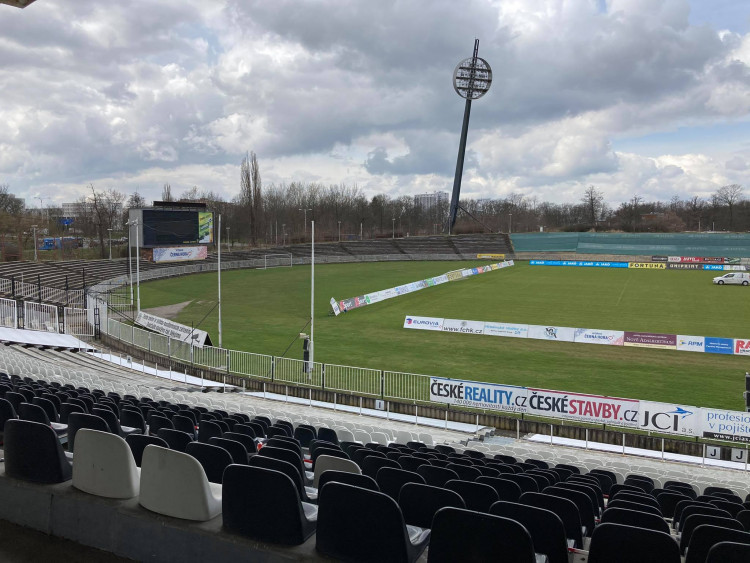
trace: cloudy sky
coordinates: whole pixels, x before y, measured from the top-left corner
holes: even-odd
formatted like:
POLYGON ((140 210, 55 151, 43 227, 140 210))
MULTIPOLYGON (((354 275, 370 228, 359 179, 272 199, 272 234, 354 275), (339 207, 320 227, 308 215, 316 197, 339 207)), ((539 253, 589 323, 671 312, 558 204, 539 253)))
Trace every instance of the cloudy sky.
POLYGON ((231 198, 239 191, 239 164, 247 151, 256 151, 265 184, 294 181, 356 184, 369 195, 384 192, 397 196, 451 189, 464 104, 451 87, 454 65, 471 54, 474 38, 480 38, 480 55, 491 64, 495 75, 490 93, 473 104, 462 195, 469 197, 500 197, 513 193, 549 201, 578 201, 586 185, 597 185, 611 204, 639 195, 647 200, 709 195, 725 183, 746 183, 750 162, 750 10, 747 0, 293 0, 38 0, 23 11, 0 4, 0 181, 32 206, 76 200, 90 183, 158 199, 166 181, 177 194, 195 185, 231 198))

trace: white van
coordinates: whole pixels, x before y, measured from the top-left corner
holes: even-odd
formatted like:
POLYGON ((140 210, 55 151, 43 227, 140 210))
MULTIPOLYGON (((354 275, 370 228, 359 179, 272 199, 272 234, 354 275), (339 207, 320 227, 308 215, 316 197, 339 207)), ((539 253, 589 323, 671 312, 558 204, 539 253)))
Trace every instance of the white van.
POLYGON ((750 273, 742 272, 735 272, 731 273, 728 273, 718 277, 713 278, 713 283, 718 285, 729 284, 737 284, 747 286, 750 284, 750 273))

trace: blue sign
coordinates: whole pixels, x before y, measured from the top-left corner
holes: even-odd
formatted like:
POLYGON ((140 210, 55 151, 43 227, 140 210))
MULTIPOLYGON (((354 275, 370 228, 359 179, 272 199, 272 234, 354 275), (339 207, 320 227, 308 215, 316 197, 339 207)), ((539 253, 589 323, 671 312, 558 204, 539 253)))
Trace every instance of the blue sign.
POLYGON ((68 226, 74 223, 74 218, 59 218, 58 221, 61 225, 66 226, 68 226))
POLYGON ((557 266, 588 267, 617 268, 628 268, 628 262, 609 262, 587 261, 570 261, 548 260, 530 260, 529 264, 532 265, 557 266))
POLYGON ((723 265, 717 265, 705 264, 707 265, 703 265, 703 269, 706 270, 717 270, 721 271, 725 270, 723 265))
POLYGON ((733 339, 725 338, 705 337, 705 344, 704 349, 706 353, 733 354, 733 349, 734 343, 733 339))

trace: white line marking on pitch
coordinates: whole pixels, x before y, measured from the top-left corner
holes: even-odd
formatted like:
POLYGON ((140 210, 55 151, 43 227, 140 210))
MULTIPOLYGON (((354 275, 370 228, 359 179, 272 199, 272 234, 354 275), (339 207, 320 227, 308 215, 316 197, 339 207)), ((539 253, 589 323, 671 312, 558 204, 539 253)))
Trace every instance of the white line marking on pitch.
POLYGON ((626 282, 624 285, 622 290, 616 303, 616 307, 619 306, 620 303, 628 284, 631 278, 627 278, 626 282))

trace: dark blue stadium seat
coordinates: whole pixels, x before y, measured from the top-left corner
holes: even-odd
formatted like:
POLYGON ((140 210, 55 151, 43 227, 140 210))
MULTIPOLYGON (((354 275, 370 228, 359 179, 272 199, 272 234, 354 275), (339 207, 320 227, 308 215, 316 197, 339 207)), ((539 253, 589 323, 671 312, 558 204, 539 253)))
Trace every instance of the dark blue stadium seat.
POLYGON ((546 555, 550 563, 568 563, 568 548, 564 525, 561 519, 554 513, 545 509, 514 502, 500 501, 493 504, 490 508, 490 514, 508 518, 522 524, 530 534, 534 545, 535 552, 546 555))
POLYGON ((448 507, 440 509, 434 516, 431 542, 428 558, 428 563, 452 563, 460 561, 511 561, 515 563, 534 563, 536 559, 532 540, 527 530, 518 522, 499 516, 464 509, 448 507))
POLYGON ((685 559, 685 563, 705 563, 711 548, 715 545, 724 541, 750 545, 750 533, 735 529, 731 529, 721 526, 707 524, 703 524, 698 526, 694 529, 690 540, 685 559))
POLYGON ((203 467, 208 481, 216 483, 222 483, 223 474, 225 469, 233 462, 231 455, 228 451, 220 447, 205 443, 192 441, 186 445, 185 452, 199 461, 203 467))
POLYGON ((405 522, 409 525, 425 528, 432 528, 432 521, 436 512, 442 508, 447 507, 466 508, 465 502, 458 493, 445 488, 416 483, 407 483, 402 486, 398 500, 405 522))
POLYGON ((5 474, 10 477, 26 481, 51 484, 63 482, 72 479, 72 466, 63 449, 54 430, 49 426, 38 422, 16 419, 10 419, 5 422, 4 429, 4 442, 3 447, 5 462, 5 474))
POLYGON ((298 545, 303 543, 315 532, 317 520, 317 508, 307 503, 303 503, 293 482, 288 476, 281 472, 260 467, 236 465, 232 464, 225 469, 222 487, 222 514, 224 529, 265 542, 288 545, 298 545))
POLYGON ((661 532, 625 525, 610 523, 603 523, 595 528, 589 547, 588 563, 662 563, 681 563, 680 551, 676 541, 669 535, 661 532))
POLYGON ((125 437, 125 439, 130 448, 137 466, 140 467, 143 455, 143 452, 146 446, 151 444, 166 448, 169 447, 168 443, 163 439, 156 436, 152 436, 140 434, 132 434, 125 437))
POLYGON ((419 528, 407 528, 398 504, 386 494, 336 482, 328 482, 320 490, 316 550, 327 556, 348 561, 375 562, 414 562, 425 548, 429 540, 430 531, 419 528))

